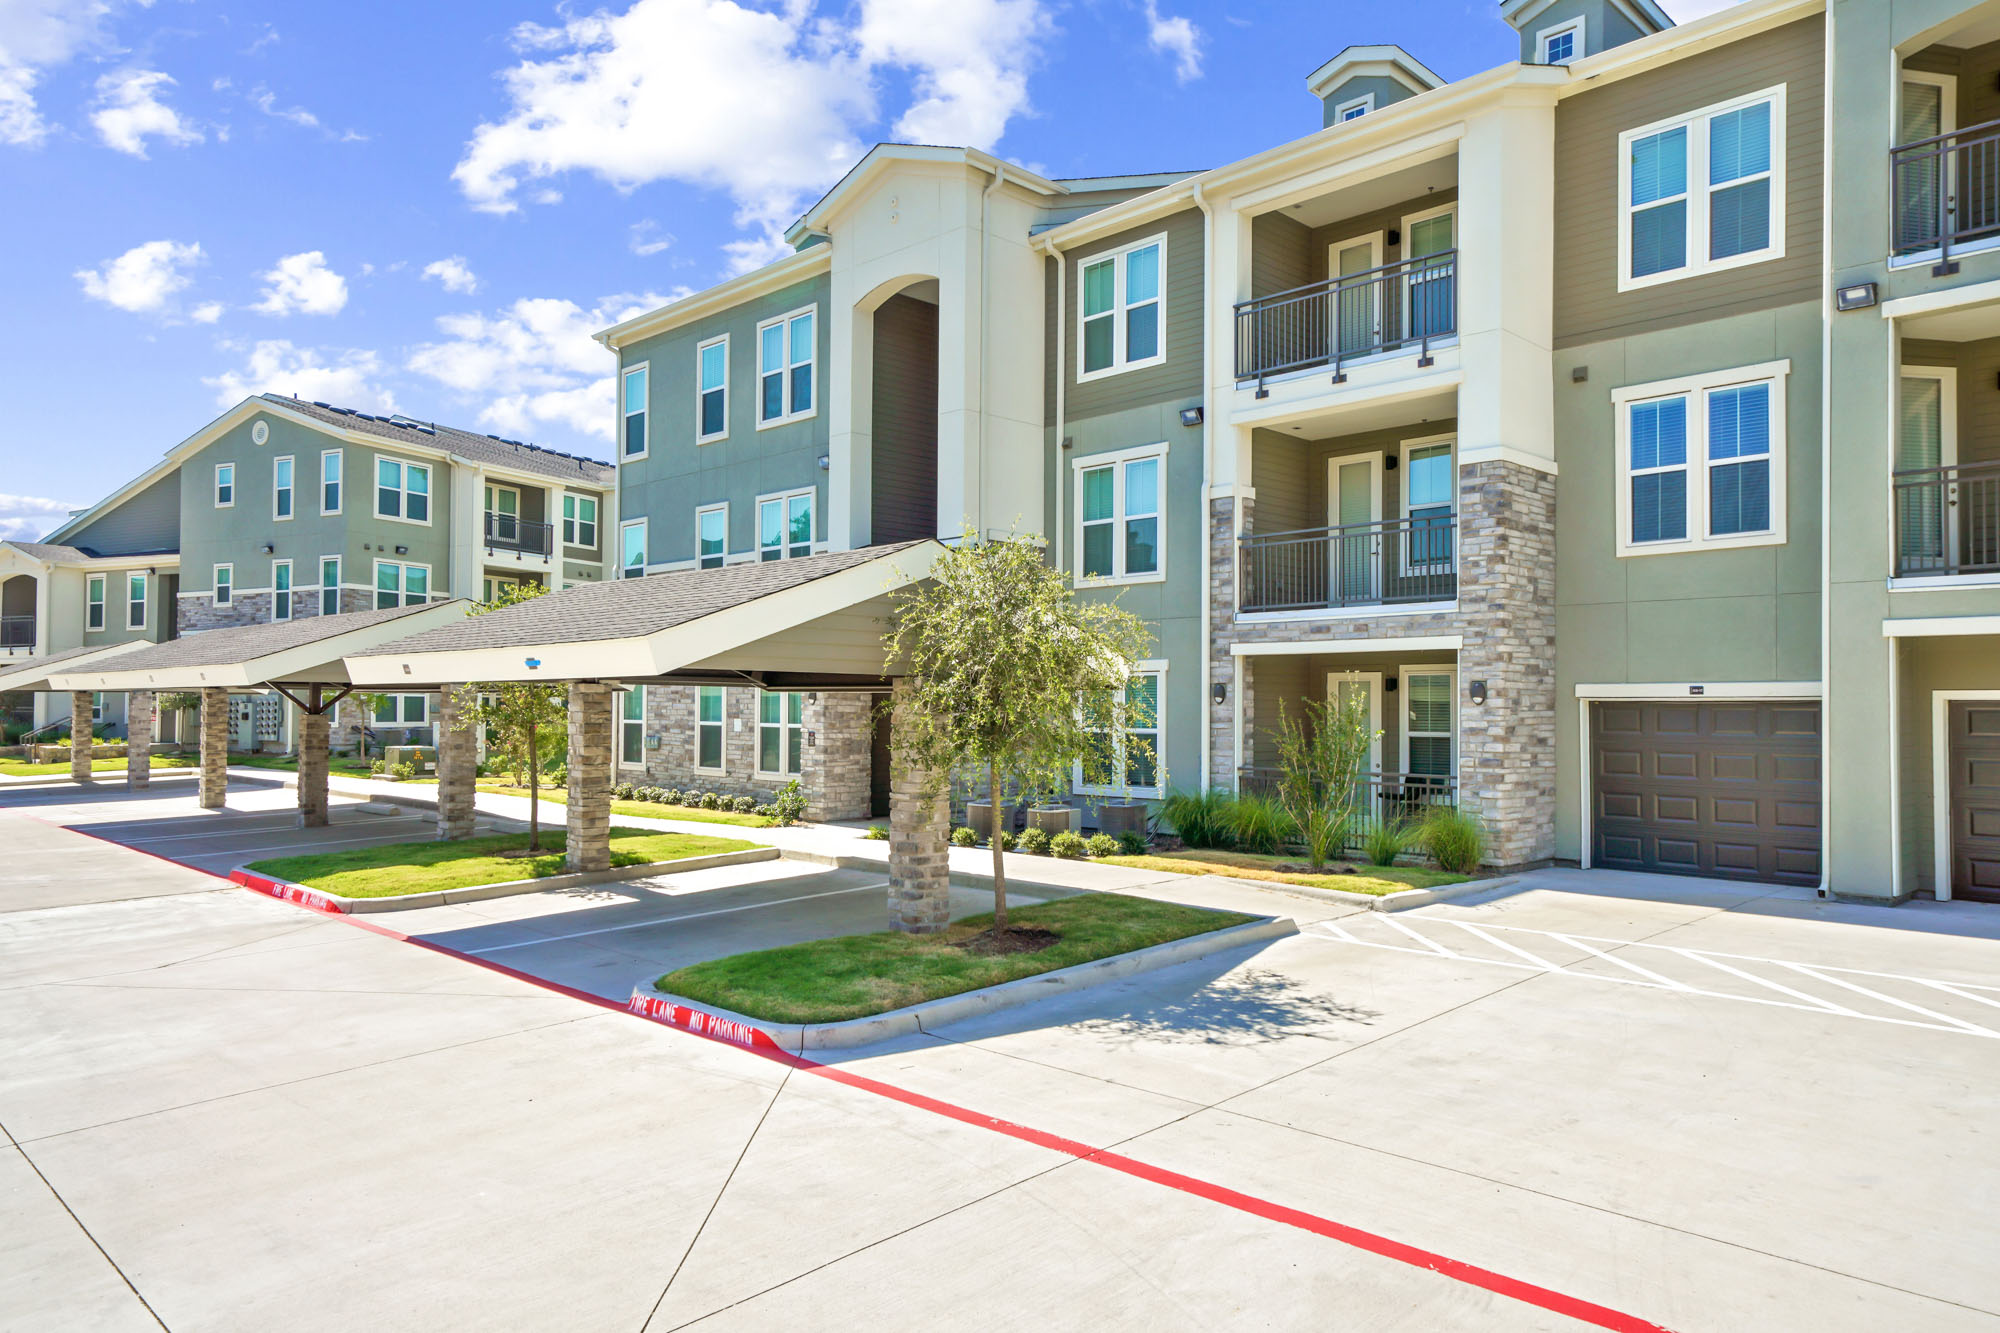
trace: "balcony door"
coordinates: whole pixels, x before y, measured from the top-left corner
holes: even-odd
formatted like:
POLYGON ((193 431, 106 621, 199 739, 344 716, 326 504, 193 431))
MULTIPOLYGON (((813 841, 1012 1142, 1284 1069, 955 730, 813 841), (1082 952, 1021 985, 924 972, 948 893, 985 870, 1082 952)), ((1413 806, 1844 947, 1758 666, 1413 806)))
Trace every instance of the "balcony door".
MULTIPOLYGON (((1951 167, 1949 154, 1918 155, 1896 166, 1896 249, 1900 252, 1922 250, 1939 244, 1945 178, 1951 167)), ((1896 144, 1914 144, 1955 130, 1956 77, 1906 70, 1900 79, 1896 144)))
MULTIPOLYGON (((1352 286, 1336 286, 1333 304, 1333 339, 1337 356, 1343 358, 1365 355, 1379 348, 1383 342, 1381 287, 1377 281, 1360 281, 1352 286)), ((1382 266, 1382 234, 1376 233, 1333 244, 1329 249, 1329 272, 1337 281, 1358 278, 1382 266)))
POLYGON ((1950 554, 1956 549, 1955 510, 1943 470, 1956 463, 1956 371, 1948 367, 1905 367, 1900 382, 1894 470, 1899 474, 1894 484, 1898 573, 1943 572, 1951 567, 1950 554))
POLYGON ((488 484, 485 488, 485 503, 489 539, 511 545, 518 542, 519 532, 520 497, 518 491, 510 487, 488 484))
POLYGON ((1338 708, 1346 709, 1356 697, 1366 699, 1367 727, 1373 735, 1368 755, 1368 772, 1380 773, 1382 764, 1381 741, 1381 704, 1383 693, 1383 674, 1379 671, 1330 672, 1326 678, 1326 698, 1338 708))
POLYGON ((1365 604, 1381 601, 1381 539, 1383 457, 1382 453, 1336 456, 1328 460, 1329 576, 1333 606, 1365 604))

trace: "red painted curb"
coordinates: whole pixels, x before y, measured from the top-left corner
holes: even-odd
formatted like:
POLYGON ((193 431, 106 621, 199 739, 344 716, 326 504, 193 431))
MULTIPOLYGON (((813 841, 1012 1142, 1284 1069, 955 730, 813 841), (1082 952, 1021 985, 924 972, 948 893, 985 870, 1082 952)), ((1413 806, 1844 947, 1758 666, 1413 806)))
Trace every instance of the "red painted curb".
POLYGON ((761 1029, 688 1006, 675 1004, 663 998, 634 993, 626 1005, 627 1010, 635 1015, 700 1036, 707 1037, 755 1051, 778 1051, 782 1049, 769 1033, 761 1029))
POLYGON ((347 915, 347 907, 322 892, 306 886, 254 874, 238 868, 228 876, 232 882, 256 892, 312 910, 332 915, 347 915))

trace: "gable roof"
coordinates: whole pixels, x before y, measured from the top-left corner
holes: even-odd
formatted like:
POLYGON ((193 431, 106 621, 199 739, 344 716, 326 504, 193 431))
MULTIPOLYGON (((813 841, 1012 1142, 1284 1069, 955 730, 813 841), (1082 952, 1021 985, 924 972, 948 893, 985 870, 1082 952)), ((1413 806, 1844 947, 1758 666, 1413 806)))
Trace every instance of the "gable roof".
POLYGON ((1308 89, 1314 95, 1323 98, 1349 78, 1365 75, 1388 77, 1410 89, 1412 93, 1421 93, 1444 86, 1446 81, 1401 47, 1393 44, 1349 45, 1317 69, 1308 79, 1308 89))

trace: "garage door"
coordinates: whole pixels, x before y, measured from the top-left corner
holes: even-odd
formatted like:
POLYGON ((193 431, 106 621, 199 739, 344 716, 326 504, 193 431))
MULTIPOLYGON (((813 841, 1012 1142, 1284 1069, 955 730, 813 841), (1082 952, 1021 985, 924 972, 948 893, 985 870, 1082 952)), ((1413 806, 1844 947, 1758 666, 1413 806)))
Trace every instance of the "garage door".
POLYGON ((2000 703, 1955 701, 1949 705, 1949 816, 1951 823, 1951 888, 1953 897, 2000 903, 2000 703))
POLYGON ((1638 701, 1594 704, 1591 723, 1592 811, 1592 864, 1602 867, 1807 885, 1819 882, 1821 834, 1821 715, 1817 704, 1738 701, 1672 703, 1638 701))

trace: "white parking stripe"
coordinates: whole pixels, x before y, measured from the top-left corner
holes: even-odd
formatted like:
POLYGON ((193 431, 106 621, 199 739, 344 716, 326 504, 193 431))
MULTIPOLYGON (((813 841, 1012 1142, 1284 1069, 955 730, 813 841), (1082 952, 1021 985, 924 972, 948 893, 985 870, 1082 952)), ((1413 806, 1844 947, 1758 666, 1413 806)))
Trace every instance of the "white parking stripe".
POLYGON ((642 921, 520 941, 464 951, 471 954, 485 954, 622 931, 676 924, 686 921, 776 907, 795 903, 887 888, 889 882, 874 884, 702 912, 652 918, 642 921))
MULTIPOLYGON (((1948 983, 1941 981, 1916 978, 1902 978, 1933 989, 1941 990, 1959 997, 1992 1007, 2000 1008, 2000 1000, 1970 993, 1970 989, 1990 989, 1983 987, 1976 987, 1968 983, 1948 983)), ((1890 974, 1869 974, 1873 975, 1892 975, 1890 974)))
POLYGON ((1455 956, 1441 945, 1405 925, 1394 917, 1384 915, 1381 922, 1394 928, 1425 946, 1431 952, 1448 957, 1455 956))
POLYGON ((1553 937, 1605 961, 1609 962, 1649 979, 1665 988, 1675 990, 1692 990, 1693 988, 1625 959, 1610 954, 1585 941, 1585 937, 1579 937, 1552 932, 1553 937))
POLYGON ((1773 981, 1766 980, 1722 961, 1717 957, 1686 949, 1676 949, 1670 950, 1689 959, 1726 972, 1753 983, 1790 995, 1799 1000, 1829 1012, 1852 1016, 1859 1016, 1856 1011, 1773 981))
POLYGON ((1557 965, 1549 963, 1533 954, 1496 938, 1472 924, 1460 919, 1446 918, 1463 929, 1488 943, 1522 958, 1528 963, 1547 971, 1561 970, 1557 965))
POLYGON ((1980 1032, 1985 1030, 1973 1024, 1876 991, 1870 990, 1828 975, 1803 964, 1786 962, 1781 965, 1808 977, 1847 989, 1944 1023, 1952 1024, 1968 1031, 1980 1032))

